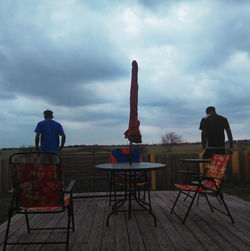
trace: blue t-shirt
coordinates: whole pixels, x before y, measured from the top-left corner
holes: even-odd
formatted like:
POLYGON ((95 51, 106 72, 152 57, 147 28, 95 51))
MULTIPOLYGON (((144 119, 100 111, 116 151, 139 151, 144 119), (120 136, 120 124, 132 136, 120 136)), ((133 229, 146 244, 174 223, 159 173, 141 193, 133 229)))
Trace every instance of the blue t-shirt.
POLYGON ((63 128, 61 124, 53 120, 45 120, 39 122, 36 127, 35 132, 41 133, 41 145, 39 151, 42 152, 53 152, 57 153, 58 152, 59 144, 59 134, 63 133, 63 128))

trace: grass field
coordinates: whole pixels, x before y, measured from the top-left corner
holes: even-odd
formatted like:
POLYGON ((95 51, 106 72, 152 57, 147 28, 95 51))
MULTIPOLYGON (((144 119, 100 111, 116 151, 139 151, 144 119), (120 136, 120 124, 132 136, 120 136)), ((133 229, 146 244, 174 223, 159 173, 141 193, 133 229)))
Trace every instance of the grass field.
POLYGON ((159 145, 157 146, 153 145, 151 146, 149 145, 145 146, 146 152, 149 153, 155 153, 153 154, 162 153, 168 153, 166 152, 173 153, 197 153, 201 152, 201 145, 197 144, 179 144, 181 145, 176 145, 172 147, 171 148, 171 152, 169 152, 169 148, 166 146, 159 145))

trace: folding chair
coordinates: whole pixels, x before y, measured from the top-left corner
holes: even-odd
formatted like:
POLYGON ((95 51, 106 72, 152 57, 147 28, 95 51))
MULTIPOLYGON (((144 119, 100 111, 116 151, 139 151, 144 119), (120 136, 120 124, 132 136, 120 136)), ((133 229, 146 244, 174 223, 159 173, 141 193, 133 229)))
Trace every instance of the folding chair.
MULTIPOLYGON (((200 175, 196 173, 182 171, 180 172, 188 175, 192 175, 192 177, 198 177, 198 182, 192 182, 190 185, 186 184, 174 184, 177 189, 179 189, 179 192, 171 210, 171 215, 174 211, 174 209, 181 194, 183 194, 186 196, 184 202, 187 198, 191 198, 191 201, 182 222, 184 225, 187 218, 192 207, 194 201, 197 195, 204 195, 209 206, 212 212, 214 212, 214 209, 230 217, 233 224, 234 224, 233 218, 230 212, 224 199, 223 193, 221 189, 223 180, 225 174, 226 168, 230 158, 230 155, 225 155, 213 154, 211 161, 210 166, 204 174, 200 175), (218 208, 212 206, 208 198, 208 195, 214 195, 222 205, 225 208, 226 212, 218 208)), ((197 205, 198 207, 198 202, 197 205)))
POLYGON ((70 233, 70 229, 74 230, 74 218, 72 194, 72 189, 75 182, 73 179, 64 191, 62 173, 62 165, 60 156, 55 153, 46 153, 30 152, 28 153, 16 153, 10 156, 9 161, 11 171, 13 187, 12 192, 12 201, 8 213, 8 220, 3 250, 6 250, 6 245, 25 245, 58 244, 66 244, 66 250, 68 250, 70 233), (66 240, 49 242, 44 241, 42 242, 9 242, 9 233, 12 217, 14 212, 25 215, 27 230, 28 234, 33 230, 67 229, 66 240), (30 227, 29 216, 31 214, 45 214, 62 213, 67 211, 67 226, 63 227, 45 228, 47 227, 30 227))
MULTIPOLYGON (((109 172, 108 175, 109 181, 110 179, 109 186, 109 202, 111 206, 112 197, 114 197, 114 200, 116 204, 117 198, 117 192, 123 192, 126 183, 128 187, 128 183, 124 180, 128 178, 124 172, 109 172)), ((136 182, 135 181, 136 186, 137 194, 138 199, 142 202, 144 202, 146 198, 146 191, 148 191, 149 206, 151 209, 151 206, 149 190, 148 173, 146 172, 136 172, 135 176, 136 182), (143 198, 141 198, 141 191, 143 191, 143 198)), ((130 148, 126 147, 122 147, 113 150, 111 155, 110 158, 110 163, 128 163, 130 159, 130 148)), ((132 153, 132 162, 142 162, 139 151, 137 149, 133 148, 132 153)))

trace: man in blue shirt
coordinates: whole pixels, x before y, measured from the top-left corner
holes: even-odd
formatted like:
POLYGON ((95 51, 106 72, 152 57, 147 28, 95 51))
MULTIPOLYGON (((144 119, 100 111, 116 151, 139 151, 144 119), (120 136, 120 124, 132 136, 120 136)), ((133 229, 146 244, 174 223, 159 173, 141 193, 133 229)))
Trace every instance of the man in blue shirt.
POLYGON ((45 152, 52 152, 57 153, 63 149, 65 143, 66 137, 65 132, 64 134, 63 128, 61 124, 53 120, 53 112, 49 110, 45 110, 47 111, 44 111, 44 120, 39 122, 36 127, 35 132, 36 132, 35 141, 36 151, 45 152), (59 141, 59 136, 61 136, 61 144, 59 148, 60 139, 59 141), (39 147, 40 137, 41 139, 40 150, 39 147))

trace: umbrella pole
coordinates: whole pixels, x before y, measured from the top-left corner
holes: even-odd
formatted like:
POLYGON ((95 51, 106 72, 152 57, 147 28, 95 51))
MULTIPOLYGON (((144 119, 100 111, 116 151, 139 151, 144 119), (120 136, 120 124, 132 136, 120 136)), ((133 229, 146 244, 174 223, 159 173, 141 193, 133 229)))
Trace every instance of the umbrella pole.
POLYGON ((133 157, 133 152, 132 145, 132 141, 130 141, 130 146, 129 150, 130 148, 129 153, 129 165, 132 165, 133 157))

